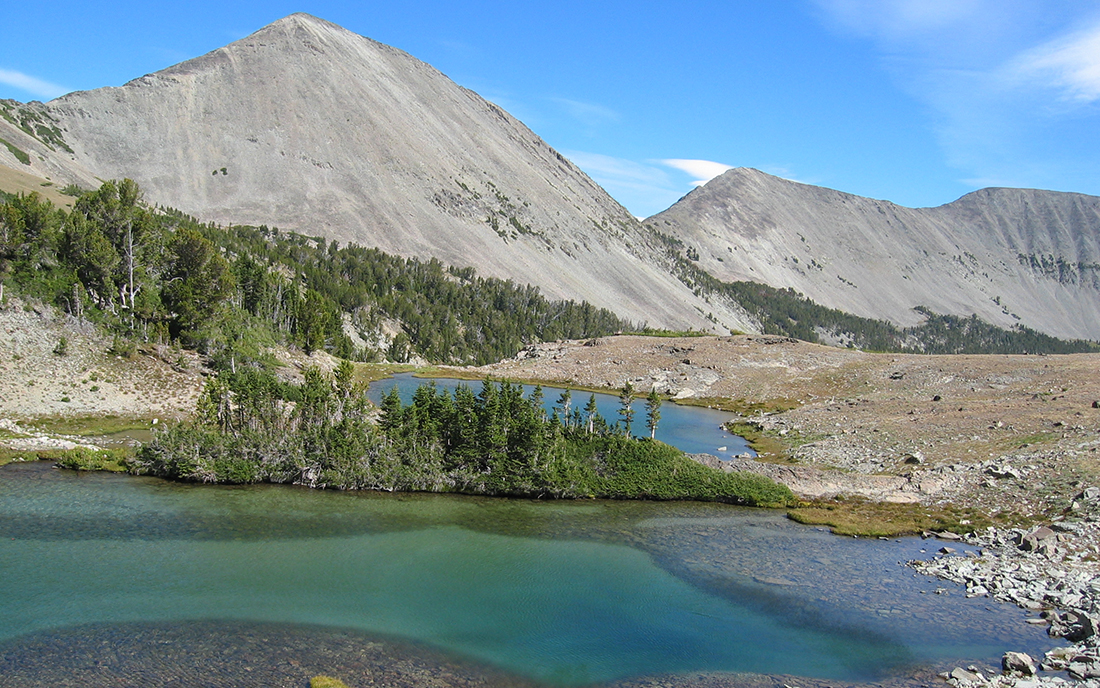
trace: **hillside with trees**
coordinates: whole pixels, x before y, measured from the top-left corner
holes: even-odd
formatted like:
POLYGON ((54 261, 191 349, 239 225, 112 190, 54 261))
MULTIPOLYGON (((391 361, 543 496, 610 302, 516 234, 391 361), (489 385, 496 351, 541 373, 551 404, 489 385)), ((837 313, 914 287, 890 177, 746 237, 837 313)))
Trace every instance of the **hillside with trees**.
POLYGON ((752 281, 726 282, 716 278, 698 265, 698 253, 674 236, 655 232, 664 246, 664 257, 671 272, 697 293, 713 300, 733 303, 745 311, 761 333, 788 336, 809 342, 829 344, 880 352, 935 354, 1050 354, 1100 352, 1100 344, 1092 341, 1059 339, 1019 324, 1007 329, 986 322, 975 315, 967 317, 937 313, 922 305, 913 309, 925 319, 920 325, 900 327, 888 321, 863 317, 837 309, 823 306, 793 289, 782 289, 752 281))
POLYGON ((114 334, 119 353, 139 344, 177 342, 206 354, 216 369, 264 368, 266 348, 277 345, 297 346, 308 352, 322 349, 345 359, 405 361, 414 355, 436 363, 479 364, 514 355, 522 346, 536 341, 601 336, 632 327, 608 311, 582 302, 548 300, 534 287, 477 275, 475 271, 393 256, 372 248, 339 244, 267 227, 223 227, 198 221, 177 211, 147 207, 135 182, 123 180, 80 195, 68 212, 33 194, 0 196, 0 278, 7 289, 48 302, 76 318, 94 321, 114 334))

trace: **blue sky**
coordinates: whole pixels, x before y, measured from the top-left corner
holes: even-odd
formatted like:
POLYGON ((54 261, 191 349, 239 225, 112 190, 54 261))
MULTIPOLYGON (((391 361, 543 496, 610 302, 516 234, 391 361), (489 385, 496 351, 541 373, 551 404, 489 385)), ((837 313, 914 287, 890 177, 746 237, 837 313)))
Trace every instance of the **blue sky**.
POLYGON ((637 216, 648 216, 669 206, 696 185, 730 166, 754 167, 784 177, 913 206, 940 205, 983 186, 1019 186, 1100 194, 1100 5, 1094 0, 787 0, 749 1, 516 3, 492 0, 376 2, 303 1, 150 3, 119 0, 108 4, 55 0, 47 12, 35 3, 7 3, 0 53, 0 98, 47 100, 68 91, 116 85, 225 45, 287 14, 302 10, 408 52, 505 108, 573 160, 637 216))

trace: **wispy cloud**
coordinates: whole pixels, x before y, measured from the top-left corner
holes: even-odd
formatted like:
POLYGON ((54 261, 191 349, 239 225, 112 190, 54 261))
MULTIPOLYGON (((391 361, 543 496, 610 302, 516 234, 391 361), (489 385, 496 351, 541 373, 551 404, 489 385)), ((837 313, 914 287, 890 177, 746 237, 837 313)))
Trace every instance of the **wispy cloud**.
POLYGON ((621 118, 618 112, 601 105, 564 98, 555 97, 548 99, 559 106, 571 117, 588 127, 596 127, 606 124, 613 124, 619 122, 621 118))
POLYGON ((695 159, 666 159, 659 161, 663 164, 680 170, 696 178, 691 184, 696 187, 704 185, 709 181, 732 168, 732 166, 712 161, 695 159))
POLYGON ((1089 103, 1100 99, 1100 22, 1094 25, 1066 36, 1060 37, 1024 52, 1008 65, 1008 73, 1016 75, 1033 86, 1053 85, 1062 88, 1065 98, 1089 103))
POLYGON ((656 164, 645 163, 594 153, 578 151, 564 151, 562 152, 620 203, 636 216, 644 218, 665 210, 686 192, 666 170, 656 164))
POLYGON ((72 90, 13 70, 0 69, 0 83, 14 87, 36 96, 48 99, 56 98, 72 90))
POLYGON ((929 32, 941 31, 971 18, 981 11, 988 0, 816 0, 816 4, 823 10, 830 19, 847 29, 865 36, 895 40, 929 32))
POLYGON ((1055 4, 1013 0, 812 0, 823 22, 844 34, 869 40, 898 86, 928 109, 927 127, 937 136, 945 161, 959 170, 960 182, 968 185, 980 180, 1014 179, 1027 185, 1055 188, 1076 183, 1069 171, 1091 169, 1094 177, 1100 176, 1100 170, 1070 133, 1097 127, 1095 103, 1100 102, 1100 16, 1094 3, 1074 0, 1055 4))
POLYGON ((597 177, 613 180, 616 184, 632 186, 640 189, 659 188, 672 188, 674 183, 665 171, 655 166, 596 153, 576 151, 565 151, 566 155, 583 170, 598 181, 597 177))

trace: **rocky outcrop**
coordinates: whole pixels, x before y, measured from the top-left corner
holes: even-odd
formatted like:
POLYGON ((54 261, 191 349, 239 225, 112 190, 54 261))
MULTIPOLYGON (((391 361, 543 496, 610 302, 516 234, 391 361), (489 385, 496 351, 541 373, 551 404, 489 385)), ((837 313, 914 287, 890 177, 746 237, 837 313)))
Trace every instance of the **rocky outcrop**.
POLYGON ((1100 490, 1090 489, 1078 495, 1073 519, 1061 519, 1049 525, 1028 529, 989 529, 966 538, 969 543, 982 548, 977 557, 972 553, 939 557, 930 561, 909 562, 914 569, 965 585, 969 597, 987 596, 999 601, 1015 604, 1036 614, 1028 622, 1046 626, 1051 637, 1064 638, 1073 644, 1053 649, 1037 663, 1024 653, 1008 652, 1002 660, 1003 676, 987 677, 960 668, 943 676, 947 681, 958 688, 973 686, 1028 686, 1065 684, 1063 679, 1043 672, 1063 672, 1089 686, 1100 686, 1100 569, 1095 560, 1100 551, 1100 490))

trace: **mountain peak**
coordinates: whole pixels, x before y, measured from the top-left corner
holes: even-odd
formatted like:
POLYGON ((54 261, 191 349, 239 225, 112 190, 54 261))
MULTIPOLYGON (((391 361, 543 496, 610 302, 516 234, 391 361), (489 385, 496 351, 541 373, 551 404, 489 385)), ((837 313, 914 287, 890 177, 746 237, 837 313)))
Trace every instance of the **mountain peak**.
POLYGON ((75 152, 70 161, 102 179, 129 177, 140 183, 149 201, 177 208, 207 221, 272 226, 463 267, 472 265, 482 274, 538 286, 547 297, 586 300, 636 322, 662 327, 710 329, 715 318, 743 330, 740 314, 707 303, 648 258, 656 251, 639 223, 579 169, 514 118, 416 58, 311 15, 296 12, 232 44, 120 87, 70 94, 47 106, 75 152))

